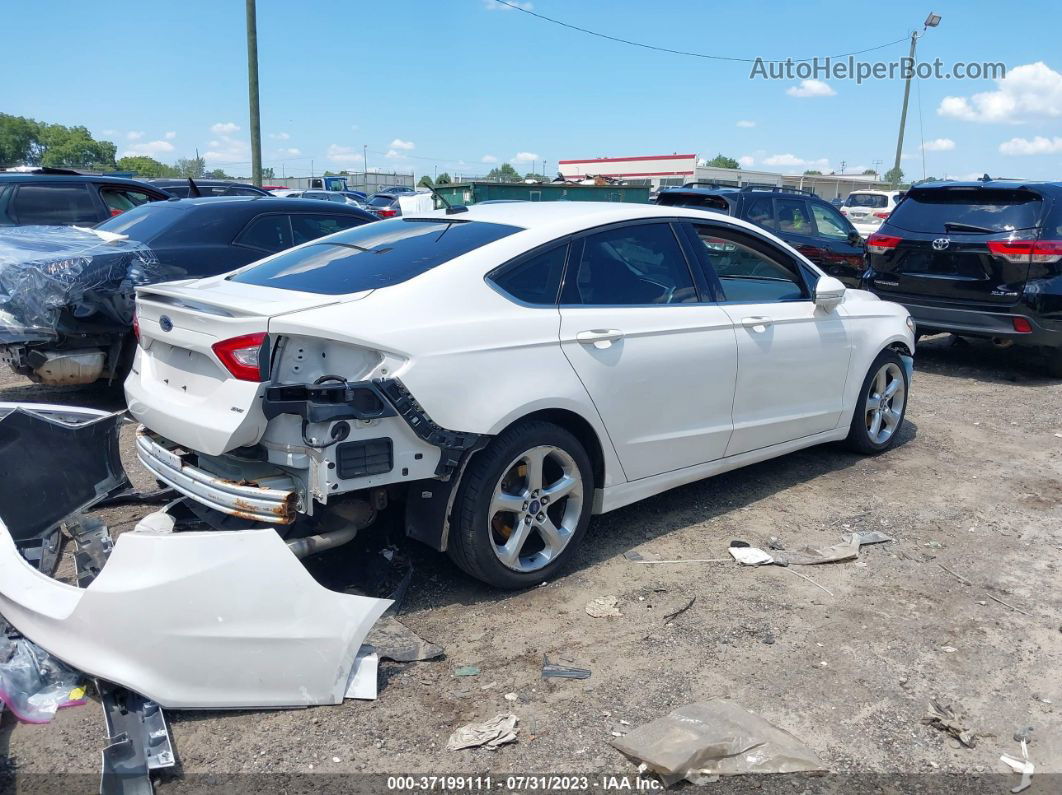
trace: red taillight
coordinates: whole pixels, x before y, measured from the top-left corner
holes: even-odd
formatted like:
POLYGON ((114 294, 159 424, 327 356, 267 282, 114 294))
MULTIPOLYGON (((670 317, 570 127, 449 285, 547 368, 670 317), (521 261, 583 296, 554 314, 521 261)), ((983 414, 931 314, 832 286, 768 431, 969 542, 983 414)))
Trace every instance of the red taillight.
POLYGON ((992 254, 1003 258, 1010 262, 1020 264, 1028 263, 1047 264, 1057 262, 1062 258, 1062 241, 991 241, 986 244, 992 254))
POLYGON ((867 238, 866 245, 867 250, 871 253, 878 254, 883 254, 893 249, 901 242, 902 238, 895 236, 873 233, 867 238))
POLYGON ((386 208, 382 208, 376 211, 377 216, 381 218, 388 218, 395 217, 397 213, 396 209, 386 208))
POLYGON ((880 219, 887 219, 891 213, 887 211, 879 211, 873 213, 873 216, 880 219))
POLYGON ((1014 331, 1018 333, 1032 333, 1033 330, 1028 319, 1024 317, 1013 317, 1013 325, 1014 331))
POLYGON ((115 217, 122 214, 122 210, 116 208, 112 208, 110 211, 110 215, 111 217, 115 217))
POLYGON ((266 346, 267 334, 263 332, 245 335, 212 344, 212 349, 219 360, 236 379, 257 382, 264 380, 262 364, 263 357, 269 355, 266 346))
POLYGON ((135 338, 139 345, 141 340, 138 312, 138 308, 134 305, 132 320, 132 327, 135 338))

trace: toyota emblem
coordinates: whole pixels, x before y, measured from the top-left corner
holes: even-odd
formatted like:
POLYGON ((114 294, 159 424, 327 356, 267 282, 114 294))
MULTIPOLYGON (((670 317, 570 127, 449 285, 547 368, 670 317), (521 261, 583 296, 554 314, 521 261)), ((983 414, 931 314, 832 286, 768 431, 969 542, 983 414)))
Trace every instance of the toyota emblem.
POLYGON ((159 319, 159 325, 162 331, 167 332, 171 331, 173 328, 173 323, 171 319, 166 315, 162 315, 159 319))
POLYGON ((933 249, 937 251, 941 251, 945 250, 949 247, 951 242, 949 238, 937 238, 932 241, 932 245, 933 249))

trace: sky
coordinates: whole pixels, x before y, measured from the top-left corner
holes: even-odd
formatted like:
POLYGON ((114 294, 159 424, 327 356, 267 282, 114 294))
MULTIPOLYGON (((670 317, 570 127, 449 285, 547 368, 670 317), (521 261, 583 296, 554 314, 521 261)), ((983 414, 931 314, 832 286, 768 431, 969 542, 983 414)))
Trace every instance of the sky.
MULTIPOLYGON (((263 162, 280 174, 299 176, 330 170, 387 170, 478 175, 508 161, 521 171, 555 171, 558 159, 686 153, 737 157, 745 167, 780 172, 888 170, 894 159, 904 81, 749 79, 753 64, 664 53, 597 38, 503 7, 494 0, 257 0, 263 162)), ((891 0, 887 2, 708 2, 704 0, 535 0, 515 5, 608 35, 673 49, 726 57, 776 60, 831 56, 898 42, 855 57, 869 62, 899 60, 930 10, 943 17, 918 43, 919 61, 1003 62, 1006 79, 917 79, 912 86, 902 165, 907 178, 997 176, 1062 180, 1062 53, 1057 44, 1062 8, 1058 0, 1012 4, 974 0, 891 0)), ((118 154, 147 154, 166 163, 198 153, 232 175, 250 174, 244 3, 239 0, 104 0, 41 0, 18 6, 22 33, 5 36, 0 61, 4 75, 0 111, 68 125, 82 125, 118 145, 118 154)))

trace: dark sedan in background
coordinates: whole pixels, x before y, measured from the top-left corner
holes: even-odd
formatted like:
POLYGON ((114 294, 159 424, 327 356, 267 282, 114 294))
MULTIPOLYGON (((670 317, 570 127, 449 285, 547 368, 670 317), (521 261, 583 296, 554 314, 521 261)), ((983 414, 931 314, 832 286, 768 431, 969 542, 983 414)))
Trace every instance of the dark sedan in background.
POLYGON ((120 380, 127 370, 135 342, 132 335, 134 289, 137 285, 209 276, 230 271, 284 249, 376 219, 374 215, 349 205, 271 197, 250 197, 175 199, 143 205, 88 230, 30 226, 0 232, 0 358, 17 372, 36 381, 55 384, 86 384, 102 379, 120 380))

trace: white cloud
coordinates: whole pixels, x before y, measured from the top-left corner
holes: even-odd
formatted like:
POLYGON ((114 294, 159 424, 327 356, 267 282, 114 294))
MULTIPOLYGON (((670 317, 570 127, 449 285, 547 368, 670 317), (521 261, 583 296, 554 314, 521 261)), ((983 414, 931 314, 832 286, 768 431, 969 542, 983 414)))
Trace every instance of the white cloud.
POLYGON ((240 127, 236 124, 232 122, 217 122, 210 127, 211 131, 219 135, 230 135, 240 130, 240 127))
POLYGON ((290 140, 290 134, 286 132, 280 132, 278 133, 270 133, 269 136, 271 139, 278 140, 290 140))
POLYGON ((1016 137, 1004 142, 999 145, 1000 153, 1013 156, 1040 155, 1062 153, 1062 137, 1047 138, 1042 136, 1037 136, 1031 139, 1016 137))
POLYGON ((289 148, 282 148, 277 150, 278 156, 294 157, 295 156, 301 155, 301 150, 297 148, 291 147, 289 148))
POLYGON ((799 168, 806 169, 813 169, 824 171, 829 168, 829 162, 827 158, 821 158, 814 160, 806 160, 789 153, 780 154, 772 155, 763 159, 762 164, 767 166, 799 168))
POLYGON ((481 162, 485 164, 493 164, 498 162, 498 158, 490 154, 486 154, 481 158, 481 162))
POLYGON ((745 155, 738 158, 738 162, 740 167, 745 168, 751 168, 755 163, 755 159, 751 156, 745 155))
POLYGON ((921 148, 925 151, 929 152, 934 151, 950 151, 955 149, 955 143, 952 139, 946 138, 940 138, 924 142, 921 148))
POLYGON ((509 6, 514 6, 518 8, 530 11, 534 8, 533 3, 520 0, 506 0, 510 5, 504 5, 493 0, 483 0, 485 10, 490 11, 511 11, 515 9, 509 6))
POLYGON ((338 164, 347 164, 360 163, 363 158, 362 154, 358 152, 352 147, 343 146, 336 144, 332 144, 328 147, 327 154, 327 158, 332 162, 338 164))
POLYGON ((1006 77, 996 80, 997 87, 995 91, 977 93, 968 98, 957 96, 946 96, 937 108, 938 115, 965 121, 995 123, 1022 123, 1033 119, 1054 118, 1062 117, 1062 75, 1039 60, 1034 63, 1022 65, 1009 70, 1006 77))
POLYGON ((736 122, 736 126, 740 128, 752 128, 756 126, 756 122, 751 120, 740 120, 736 122))
POLYGON ((404 150, 406 151, 415 149, 415 144, 411 141, 406 141, 396 137, 390 144, 390 149, 404 150))
POLYGON ((399 159, 406 159, 407 156, 402 152, 400 152, 392 148, 387 151, 385 155, 386 158, 394 160, 399 159))
POLYGON ((104 129, 100 134, 107 136, 113 136, 118 135, 119 131, 114 129, 104 129))
POLYGON ((134 141, 141 139, 144 135, 144 131, 129 131, 126 136, 129 141, 134 141))
POLYGON ((514 164, 522 164, 531 163, 540 159, 538 154, 532 152, 523 151, 516 153, 510 162, 514 164))
POLYGON ((836 91, 827 83, 823 81, 815 79, 804 79, 799 85, 787 87, 786 92, 790 96, 802 98, 830 96, 836 95, 836 91))
MULTIPOLYGON (((241 165, 250 161, 250 147, 247 141, 240 139, 234 138, 226 134, 220 134, 217 140, 209 141, 209 149, 202 156, 208 164, 215 165, 226 164, 241 165)), ((216 127, 225 125, 213 125, 216 127)))
POLYGON ((143 155, 154 157, 174 151, 174 146, 169 141, 163 140, 156 140, 147 142, 133 144, 121 154, 121 157, 143 155))
POLYGON ((177 133, 174 131, 166 131, 164 134, 164 138, 167 140, 172 140, 177 137, 177 133))

